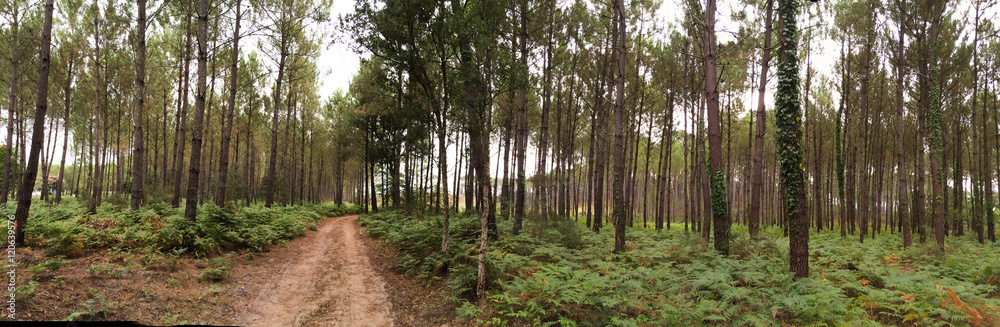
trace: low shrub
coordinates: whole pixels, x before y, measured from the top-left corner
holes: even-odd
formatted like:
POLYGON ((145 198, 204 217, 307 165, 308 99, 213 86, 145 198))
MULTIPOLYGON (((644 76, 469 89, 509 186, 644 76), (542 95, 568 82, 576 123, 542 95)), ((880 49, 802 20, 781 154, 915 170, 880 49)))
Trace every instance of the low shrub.
POLYGON ((203 269, 199 276, 199 280, 202 281, 215 282, 222 281, 225 277, 229 269, 233 267, 233 264, 224 258, 220 257, 216 257, 211 260, 212 267, 203 269))
POLYGON ((58 270, 62 267, 68 266, 72 264, 72 262, 68 260, 49 259, 41 263, 28 268, 31 273, 36 275, 42 273, 47 270, 50 272, 54 272, 58 270))
MULTIPOLYGON (((189 252, 201 257, 227 249, 246 248, 256 252, 266 251, 270 245, 302 235, 306 229, 315 230, 318 222, 324 217, 328 216, 359 213, 361 208, 352 204, 337 205, 331 202, 310 205, 267 208, 259 204, 241 208, 226 206, 220 207, 210 203, 201 205, 195 221, 189 221, 183 218, 179 209, 162 202, 157 202, 133 212, 122 204, 106 202, 97 207, 96 213, 90 214, 78 206, 75 198, 68 198, 61 204, 50 204, 39 201, 31 207, 33 216, 25 231, 30 244, 40 245, 48 249, 50 255, 61 255, 72 258, 83 255, 87 249, 118 247, 123 248, 152 250, 144 252, 173 253, 189 252)), ((12 208, 0 208, 0 214, 5 210, 12 212, 12 208)))
POLYGON ((627 253, 613 254, 611 227, 595 233, 567 220, 527 219, 520 235, 510 235, 511 222, 499 220, 500 239, 491 242, 487 262, 487 306, 474 306, 479 230, 479 218, 461 215, 452 218, 449 253, 440 252, 441 232, 440 217, 413 218, 394 211, 365 214, 359 219, 371 235, 397 247, 399 269, 431 282, 443 279, 462 316, 484 325, 561 325, 565 326, 642 325, 670 326, 681 325, 991 325, 999 322, 1000 299, 996 299, 1000 269, 1000 252, 995 244, 979 244, 972 238, 952 237, 946 245, 945 260, 936 259, 932 243, 902 249, 901 236, 884 233, 858 247, 856 238, 841 238, 838 231, 813 232, 810 237, 810 278, 796 280, 788 271, 788 243, 780 228, 764 228, 754 241, 741 230, 733 234, 731 256, 722 256, 711 250, 711 242, 694 233, 677 230, 656 231, 640 229, 627 229, 627 253))
POLYGON ((88 270, 89 273, 96 276, 103 276, 110 277, 116 279, 121 278, 124 272, 123 268, 114 264, 108 263, 102 263, 91 266, 88 270))

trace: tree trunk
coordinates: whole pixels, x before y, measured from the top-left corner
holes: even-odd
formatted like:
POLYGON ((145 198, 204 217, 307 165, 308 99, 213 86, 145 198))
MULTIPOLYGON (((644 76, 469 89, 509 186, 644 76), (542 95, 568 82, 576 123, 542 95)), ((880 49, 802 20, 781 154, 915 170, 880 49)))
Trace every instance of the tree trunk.
MULTIPOLYGON (((71 53, 70 56, 66 73, 66 83, 64 86, 64 111, 63 124, 64 128, 62 156, 60 162, 60 169, 56 184, 55 203, 60 203, 62 199, 63 188, 66 157, 69 142, 64 140, 69 140, 69 128, 68 126, 71 109, 70 103, 72 91, 72 82, 75 63, 75 53, 71 53)), ((77 170, 79 170, 80 165, 77 163, 77 170)))
POLYGON ((545 59, 543 75, 543 89, 541 115, 540 130, 538 148, 538 158, 536 172, 536 176, 537 186, 535 184, 536 196, 539 200, 540 212, 543 220, 547 219, 548 215, 547 187, 548 185, 546 165, 548 159, 549 133, 549 114, 551 102, 552 48, 554 29, 554 16, 555 8, 550 8, 548 39, 546 44, 545 53, 546 57, 545 59))
POLYGON ((12 163, 11 158, 14 151, 13 142, 15 115, 17 111, 17 91, 18 63, 17 53, 19 38, 18 34, 19 30, 19 10, 18 5, 20 2, 14 1, 13 13, 11 23, 11 45, 10 49, 11 57, 11 68, 10 91, 8 111, 7 134, 6 139, 4 168, 2 180, 2 186, 0 186, 0 205, 6 206, 14 172, 11 166, 12 163))
MULTIPOLYGON (((903 24, 898 24, 898 44, 895 63, 896 69, 896 89, 895 94, 896 98, 895 127, 895 146, 897 177, 897 193, 898 213, 902 224, 903 242, 903 247, 909 247, 912 243, 909 223, 909 219, 904 219, 909 216, 907 192, 907 168, 904 162, 903 139, 903 112, 905 103, 903 97, 903 78, 905 61, 904 56, 905 52, 904 41, 905 35, 903 31, 903 24)), ((906 9, 904 0, 899 3, 900 21, 906 22, 906 9)), ((957 186, 962 183, 956 183, 957 186)))
POLYGON ((709 176, 713 217, 715 250, 724 255, 729 255, 729 232, 730 226, 729 207, 727 201, 726 183, 728 183, 723 166, 721 120, 719 104, 719 96, 716 63, 715 19, 716 11, 716 0, 708 0, 706 10, 706 27, 704 41, 705 57, 704 61, 705 77, 705 94, 707 103, 708 121, 708 134, 710 151, 709 156, 709 176))
POLYGON ((88 209, 88 213, 96 213, 96 208, 100 205, 102 190, 103 179, 102 152, 103 148, 102 143, 107 141, 107 120, 102 118, 107 116, 106 108, 101 101, 100 91, 102 82, 107 82, 101 80, 100 67, 98 60, 100 56, 99 19, 95 19, 94 26, 95 49, 93 54, 94 70, 95 94, 94 98, 95 102, 96 116, 95 123, 93 148, 94 162, 91 194, 88 209), (101 130, 106 131, 101 134, 101 130))
MULTIPOLYGON (((280 111, 282 83, 284 77, 286 60, 288 54, 287 35, 283 34, 280 37, 280 52, 278 66, 278 75, 276 81, 272 120, 270 152, 268 163, 266 182, 265 207, 271 207, 274 201, 275 185, 276 181, 277 147, 278 119, 280 111)), ((282 19, 285 18, 283 12, 282 19)))
POLYGON ((785 209, 789 222, 789 230, 790 268, 796 278, 808 277, 808 219, 805 208, 805 189, 804 172, 802 166, 801 119, 801 109, 798 98, 799 90, 797 44, 798 29, 796 25, 797 0, 782 0, 780 5, 782 25, 781 32, 782 36, 781 49, 783 56, 779 63, 779 81, 776 96, 776 123, 778 131, 776 135, 782 176, 781 183, 784 189, 785 209))
POLYGON ((42 182, 40 199, 45 202, 49 201, 48 193, 49 187, 49 173, 54 155, 55 147, 53 143, 53 137, 57 134, 58 128, 55 122, 57 118, 53 117, 49 119, 49 130, 52 131, 48 135, 47 139, 41 153, 41 158, 42 182))
POLYGON ((48 104, 48 89, 51 41, 53 6, 54 0, 47 0, 44 5, 44 19, 40 52, 39 56, 40 60, 38 84, 38 93, 29 156, 24 174, 17 195, 17 206, 15 212, 15 243, 24 245, 24 232, 31 203, 32 192, 37 174, 39 156, 45 136, 44 127, 44 122, 48 104))
MULTIPOLYGON (((845 165, 844 150, 846 135, 843 130, 844 128, 844 115, 848 100, 847 94, 849 91, 847 84, 848 71, 845 66, 841 73, 841 92, 845 94, 840 98, 835 125, 835 138, 834 142, 835 150, 835 173, 837 178, 838 202, 840 202, 838 213, 840 229, 840 236, 846 239, 847 231, 846 205, 842 202, 846 199, 845 190, 845 165)), ((848 60, 844 54, 845 42, 842 42, 840 61, 844 62, 848 60)))
POLYGON ((765 20, 764 49, 763 47, 762 54, 759 90, 758 91, 758 104, 756 114, 757 123, 754 144, 752 178, 751 176, 752 186, 748 228, 751 239, 755 239, 758 234, 759 227, 761 220, 761 192, 763 188, 763 158, 764 138, 766 126, 765 100, 765 95, 769 65, 771 57, 771 36, 772 30, 773 0, 768 0, 766 9, 765 20))
POLYGON ((185 211, 185 218, 190 221, 194 221, 196 217, 199 197, 199 186, 201 166, 202 136, 206 100, 207 46, 208 5, 207 0, 200 0, 198 18, 198 76, 195 107, 195 115, 192 136, 192 151, 189 164, 189 175, 186 206, 185 211))
MULTIPOLYGON (((514 219, 512 230, 512 235, 519 235, 525 214, 525 199, 526 195, 525 184, 525 163, 527 139, 526 103, 527 81, 521 79, 518 83, 518 91, 516 104, 517 110, 517 133, 515 151, 516 152, 515 159, 517 167, 517 179, 516 183, 517 189, 515 193, 514 219)), ((527 5, 526 0, 520 2, 519 9, 521 33, 519 46, 520 48, 520 65, 527 68, 527 5)))
POLYGON ((188 96, 190 80, 189 68, 191 59, 191 35, 190 31, 191 14, 189 9, 185 26, 186 39, 183 75, 183 89, 179 94, 181 103, 177 105, 181 107, 181 111, 177 117, 177 130, 175 137, 174 178, 174 187, 172 204, 175 208, 180 206, 183 165, 183 158, 185 147, 186 118, 188 105, 188 96))
POLYGON ((864 53, 862 65, 861 86, 860 102, 861 112, 859 124, 861 136, 859 142, 863 144, 860 155, 858 159, 862 165, 859 176, 860 191, 858 205, 858 217, 860 230, 858 234, 860 242, 863 243, 864 239, 868 232, 869 194, 869 171, 868 167, 869 147, 869 126, 870 86, 872 53, 874 45, 874 23, 875 13, 873 8, 868 9, 872 9, 871 20, 864 20, 873 26, 865 26, 868 30, 864 48, 864 53))
POLYGON ((614 9, 616 25, 614 36, 616 41, 617 57, 617 71, 615 75, 616 84, 615 89, 614 117, 615 131, 615 165, 613 190, 614 202, 613 212, 615 228, 615 237, 614 253, 620 253, 625 251, 625 218, 626 202, 622 191, 625 172, 625 154, 623 134, 624 130, 623 113, 625 109, 623 103, 625 82, 626 48, 625 41, 627 33, 625 23, 625 8, 623 0, 616 0, 614 9))
POLYGON ((238 90, 238 65, 240 49, 239 45, 240 35, 241 5, 243 0, 237 0, 236 5, 236 18, 233 34, 233 38, 232 55, 229 97, 227 104, 226 120, 221 141, 220 148, 219 181, 218 191, 215 201, 220 205, 225 203, 228 186, 229 164, 229 146, 231 139, 237 90, 238 90))
MULTIPOLYGON (((943 221, 944 217, 943 190, 944 177, 940 165, 943 149, 941 126, 942 106, 942 88, 940 84, 940 65, 937 61, 939 56, 938 39, 939 26, 944 10, 943 0, 933 1, 934 15, 932 19, 930 32, 932 53, 931 55, 934 65, 931 69, 931 109, 929 114, 930 124, 929 138, 931 150, 930 160, 933 198, 933 221, 935 237, 938 247, 938 254, 944 256, 944 234, 943 221)), ((978 241, 983 242, 981 233, 978 241)), ((971 111, 975 112, 975 103, 971 111)), ((981 167, 988 169, 985 165, 981 167)))
POLYGON ((132 173, 132 191, 130 204, 133 211, 137 211, 143 202, 143 197, 145 182, 145 160, 144 156, 145 149, 143 137, 143 124, 145 96, 145 67, 146 45, 146 0, 138 0, 137 6, 138 8, 137 35, 136 66, 136 84, 135 107, 132 115, 133 135, 133 145, 132 158, 133 162, 132 173))

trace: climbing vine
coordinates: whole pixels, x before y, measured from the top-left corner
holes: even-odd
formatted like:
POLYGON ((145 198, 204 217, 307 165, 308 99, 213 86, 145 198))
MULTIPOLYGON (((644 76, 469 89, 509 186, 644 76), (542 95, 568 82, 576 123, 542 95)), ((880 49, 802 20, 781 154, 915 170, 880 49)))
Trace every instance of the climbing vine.
MULTIPOLYGON (((727 193, 725 186, 725 172, 721 169, 717 169, 713 172, 709 171, 711 185, 710 185, 713 216, 718 217, 728 217, 728 212, 726 200, 727 193)), ((715 226, 715 227, 719 234, 717 235, 715 240, 717 249, 729 249, 729 226, 715 226)), ((716 220, 715 224, 728 224, 727 220, 716 220)), ((723 253, 724 255, 729 253, 723 253)))
POLYGON ((775 97, 776 111, 776 139, 782 187, 784 191, 785 211, 789 221, 790 267, 796 277, 808 277, 808 221, 799 221, 803 198, 804 170, 802 165, 803 151, 801 122, 802 111, 799 99, 799 61, 797 56, 798 42, 798 29, 796 25, 796 16, 799 0, 783 0, 780 5, 782 25, 781 34, 783 40, 780 49, 782 55, 778 67, 778 89, 775 97))

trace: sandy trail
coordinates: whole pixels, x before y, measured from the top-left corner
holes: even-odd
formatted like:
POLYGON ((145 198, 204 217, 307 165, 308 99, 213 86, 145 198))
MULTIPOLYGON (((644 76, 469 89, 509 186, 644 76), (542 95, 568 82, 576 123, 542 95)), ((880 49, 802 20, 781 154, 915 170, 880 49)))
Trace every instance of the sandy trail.
POLYGON ((357 216, 346 216, 329 219, 318 226, 318 232, 305 237, 303 245, 298 247, 299 252, 285 261, 284 265, 269 281, 252 301, 243 315, 235 320, 238 324, 249 326, 393 326, 392 304, 385 290, 385 283, 376 273, 369 261, 366 251, 360 240, 357 216))

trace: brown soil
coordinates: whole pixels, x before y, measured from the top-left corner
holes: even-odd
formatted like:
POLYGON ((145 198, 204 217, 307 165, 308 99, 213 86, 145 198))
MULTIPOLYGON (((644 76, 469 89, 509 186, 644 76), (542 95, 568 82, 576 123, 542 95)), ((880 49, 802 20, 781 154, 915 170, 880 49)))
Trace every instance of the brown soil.
POLYGON ((102 250, 71 260, 73 264, 53 272, 46 271, 33 276, 26 268, 49 259, 39 250, 28 247, 19 249, 19 284, 37 280, 37 288, 30 296, 18 302, 18 320, 59 320, 77 312, 96 313, 76 318, 84 320, 132 320, 147 324, 166 325, 185 323, 260 326, 435 326, 454 324, 454 305, 443 297, 440 283, 425 289, 417 280, 403 276, 396 268, 393 249, 370 239, 357 225, 357 215, 323 220, 316 230, 265 253, 232 252, 218 255, 233 263, 224 280, 216 282, 198 280, 201 270, 213 267, 211 261, 182 256, 174 262, 150 262, 140 256, 102 250), (87 269, 102 263, 114 264, 112 272, 107 274, 91 273, 87 269))

